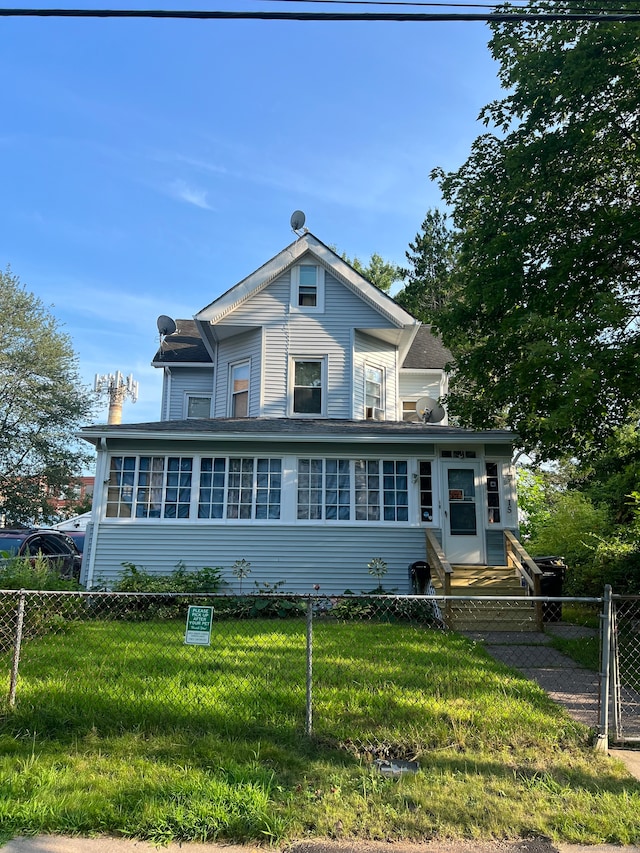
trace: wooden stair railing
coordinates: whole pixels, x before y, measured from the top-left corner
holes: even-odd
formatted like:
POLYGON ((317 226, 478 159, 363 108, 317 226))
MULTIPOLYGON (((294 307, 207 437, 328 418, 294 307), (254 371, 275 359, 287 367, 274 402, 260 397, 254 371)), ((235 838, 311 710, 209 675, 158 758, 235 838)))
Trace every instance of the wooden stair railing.
MULTIPOLYGON (((533 596, 540 597, 542 593, 541 583, 542 571, 533 560, 511 530, 504 530, 507 565, 513 567, 520 578, 524 580, 533 596)), ((536 624, 539 631, 543 631, 543 613, 542 602, 536 601, 535 605, 536 617, 536 624)))
POLYGON ((441 585, 445 599, 444 617, 447 628, 451 628, 452 624, 452 610, 450 598, 451 594, 451 579, 453 570, 445 555, 439 542, 432 530, 425 530, 426 542, 427 561, 431 570, 437 575, 441 585))

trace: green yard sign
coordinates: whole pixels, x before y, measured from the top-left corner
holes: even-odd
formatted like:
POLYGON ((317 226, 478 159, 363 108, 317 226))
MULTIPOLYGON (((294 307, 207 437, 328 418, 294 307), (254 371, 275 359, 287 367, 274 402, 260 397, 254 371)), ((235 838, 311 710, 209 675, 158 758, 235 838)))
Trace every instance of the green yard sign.
POLYGON ((200 606, 190 605, 188 609, 184 644, 199 645, 210 645, 210 640, 213 615, 213 607, 209 606, 200 606))

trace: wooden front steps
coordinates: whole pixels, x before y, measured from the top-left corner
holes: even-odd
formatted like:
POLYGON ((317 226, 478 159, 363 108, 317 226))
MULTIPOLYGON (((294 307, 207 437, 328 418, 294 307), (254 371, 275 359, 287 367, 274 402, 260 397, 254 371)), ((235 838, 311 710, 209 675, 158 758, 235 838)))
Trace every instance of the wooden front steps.
MULTIPOLYGON (((465 600, 459 602, 451 601, 447 607, 448 625, 451 629, 459 631, 537 631, 536 613, 533 604, 523 601, 465 600)), ((522 596, 526 593, 514 568, 505 566, 452 565, 450 578, 451 596, 488 596, 492 599, 513 596, 522 596)), ((444 594, 443 585, 436 574, 431 580, 437 593, 444 594)))

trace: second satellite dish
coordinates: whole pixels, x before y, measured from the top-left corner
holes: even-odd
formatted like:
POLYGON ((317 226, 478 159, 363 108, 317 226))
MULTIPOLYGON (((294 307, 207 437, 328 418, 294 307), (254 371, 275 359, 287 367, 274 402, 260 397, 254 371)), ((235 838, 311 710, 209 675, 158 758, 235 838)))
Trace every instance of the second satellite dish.
POLYGON ((158 331, 161 336, 165 336, 173 334, 177 328, 175 321, 170 317, 166 315, 160 315, 157 320, 157 325, 158 331))
POLYGON ((296 232, 303 228, 306 220, 305 213, 299 210, 297 210, 292 214, 290 222, 292 230, 296 232))
POLYGON ((419 399, 416 403, 416 411, 420 419, 425 423, 438 423, 444 419, 445 415, 445 411, 439 403, 431 397, 426 396, 419 399))

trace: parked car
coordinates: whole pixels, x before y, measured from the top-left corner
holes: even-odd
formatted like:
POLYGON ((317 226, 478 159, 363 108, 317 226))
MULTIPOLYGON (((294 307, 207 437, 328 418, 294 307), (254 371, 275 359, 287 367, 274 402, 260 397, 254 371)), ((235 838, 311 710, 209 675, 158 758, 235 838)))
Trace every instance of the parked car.
POLYGON ((81 555, 83 554, 86 534, 85 530, 79 530, 74 529, 70 530, 65 530, 63 531, 65 535, 72 539, 81 555))
POLYGON ((73 540, 63 532, 55 529, 37 528, 22 528, 14 529, 2 528, 0 532, 0 552, 5 552, 11 556, 30 557, 41 555, 58 571, 61 577, 79 579, 82 556, 79 549, 73 540))

